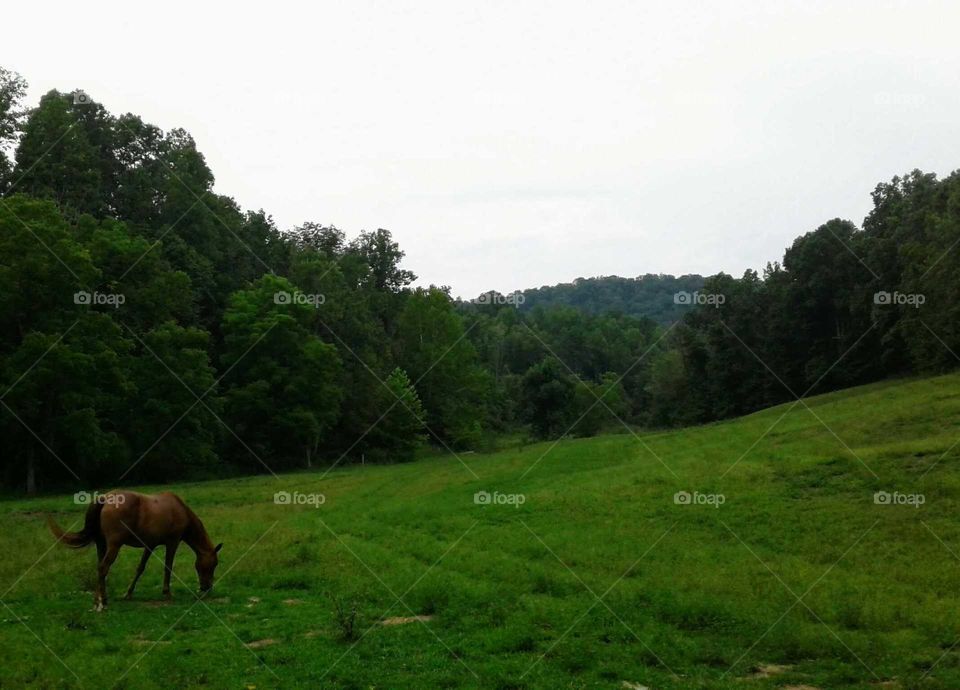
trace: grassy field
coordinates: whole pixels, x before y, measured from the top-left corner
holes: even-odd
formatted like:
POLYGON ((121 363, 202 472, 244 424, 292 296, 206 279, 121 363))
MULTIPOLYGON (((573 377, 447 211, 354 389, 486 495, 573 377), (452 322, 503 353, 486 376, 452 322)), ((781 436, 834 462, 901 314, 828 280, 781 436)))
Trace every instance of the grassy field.
POLYGON ((110 576, 111 605, 104 614, 91 611, 95 553, 54 548, 43 517, 52 512, 64 525, 77 527, 84 511, 68 496, 0 502, 0 649, 0 686, 131 688, 218 687, 399 688, 403 687, 564 688, 958 688, 960 679, 960 450, 960 375, 868 386, 773 409, 727 423, 638 437, 626 434, 509 449, 494 454, 435 457, 408 464, 172 486, 203 518, 214 540, 226 542, 212 596, 197 601, 192 552, 180 550, 171 603, 160 600, 161 560, 153 558, 132 602, 121 599, 140 552, 125 548, 110 576), (274 503, 276 491, 324 496, 323 505, 274 503), (424 618, 385 626, 389 618, 424 618))

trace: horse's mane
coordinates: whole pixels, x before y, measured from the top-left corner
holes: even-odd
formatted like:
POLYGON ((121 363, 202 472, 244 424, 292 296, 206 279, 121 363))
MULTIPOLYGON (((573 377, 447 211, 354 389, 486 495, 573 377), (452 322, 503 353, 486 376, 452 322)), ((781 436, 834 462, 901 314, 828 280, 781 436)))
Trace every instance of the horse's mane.
POLYGON ((185 541, 193 541, 197 545, 209 549, 214 547, 205 527, 200 519, 182 499, 174 494, 173 496, 185 511, 189 519, 190 523, 185 533, 185 541))

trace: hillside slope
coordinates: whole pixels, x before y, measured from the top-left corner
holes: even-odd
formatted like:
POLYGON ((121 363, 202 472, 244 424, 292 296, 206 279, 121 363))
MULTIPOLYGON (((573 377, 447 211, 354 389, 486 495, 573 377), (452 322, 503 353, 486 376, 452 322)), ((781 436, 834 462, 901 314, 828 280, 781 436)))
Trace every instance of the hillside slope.
POLYGON ((139 554, 126 548, 110 575, 111 607, 102 615, 90 611, 94 553, 52 549, 43 513, 75 525, 83 513, 68 496, 3 502, 0 571, 4 609, 0 638, 12 663, 0 667, 0 685, 160 687, 159 678, 187 687, 347 687, 622 688, 625 682, 651 688, 960 688, 960 475, 957 471, 960 375, 877 384, 778 407, 730 422, 638 437, 627 434, 540 444, 490 454, 426 459, 415 463, 174 486, 204 519, 215 540, 226 542, 213 596, 198 604, 191 552, 178 556, 173 604, 159 603, 160 561, 153 559, 132 602, 120 601, 139 554), (325 497, 321 506, 274 504, 276 491, 325 497), (384 619, 416 616, 426 619, 382 626, 384 619), (358 611, 351 636, 349 611, 358 611))

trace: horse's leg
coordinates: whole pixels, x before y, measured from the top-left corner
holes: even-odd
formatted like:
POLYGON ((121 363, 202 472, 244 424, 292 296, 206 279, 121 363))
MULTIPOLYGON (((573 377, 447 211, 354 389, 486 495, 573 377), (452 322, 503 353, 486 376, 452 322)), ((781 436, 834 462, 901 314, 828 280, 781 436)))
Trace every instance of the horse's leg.
POLYGON ((163 584, 163 589, 162 593, 164 598, 171 599, 172 597, 170 590, 170 579, 175 559, 176 551, 179 545, 179 541, 166 544, 165 553, 165 566, 163 584))
POLYGON ((96 608, 102 599, 101 588, 99 574, 99 567, 106 554, 106 542, 101 538, 96 540, 97 556, 97 563, 98 577, 94 597, 94 604, 96 608))
POLYGON ((125 599, 131 599, 133 596, 134 590, 137 583, 144 571, 147 563, 152 554, 152 549, 144 546, 142 556, 134 577, 126 592, 125 599))
POLYGON ((97 611, 101 611, 106 607, 107 601, 106 579, 109 572, 110 568, 117 557, 121 544, 107 544, 105 554, 98 567, 98 590, 99 600, 95 608, 97 611))

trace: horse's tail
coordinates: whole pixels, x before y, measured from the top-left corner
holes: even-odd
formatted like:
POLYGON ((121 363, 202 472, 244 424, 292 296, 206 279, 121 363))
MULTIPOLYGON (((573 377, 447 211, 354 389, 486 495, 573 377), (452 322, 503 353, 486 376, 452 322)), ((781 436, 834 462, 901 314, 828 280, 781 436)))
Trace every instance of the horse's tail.
POLYGON ((66 532, 54 521, 52 517, 48 516, 47 521, 49 529, 59 542, 70 548, 81 548, 87 546, 97 540, 100 535, 100 516, 104 503, 95 500, 87 509, 82 530, 78 532, 66 532))

